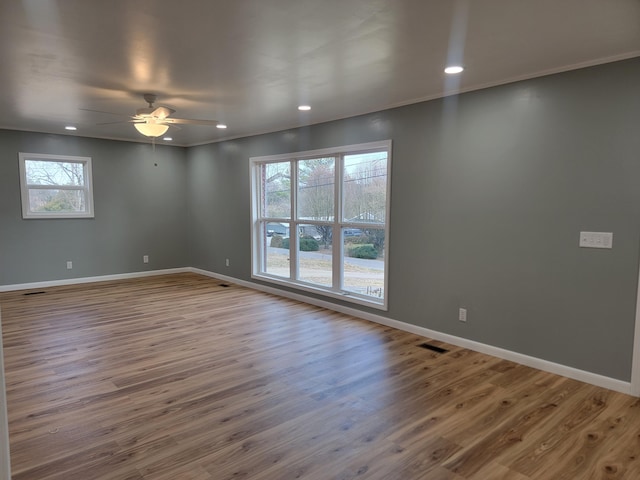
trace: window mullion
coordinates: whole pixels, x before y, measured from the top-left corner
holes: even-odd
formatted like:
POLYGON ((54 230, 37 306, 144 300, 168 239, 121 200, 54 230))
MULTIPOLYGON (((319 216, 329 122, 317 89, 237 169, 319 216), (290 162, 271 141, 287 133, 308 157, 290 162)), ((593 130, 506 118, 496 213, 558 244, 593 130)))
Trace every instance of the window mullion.
POLYGON ((291 220, 289 234, 289 250, 290 272, 290 279, 294 281, 298 278, 299 267, 298 262, 298 215, 297 211, 298 189, 298 160, 292 160, 290 169, 291 171, 291 189, 290 193, 291 201, 291 220))
POLYGON ((343 283, 343 264, 342 260, 343 244, 340 224, 342 217, 343 210, 342 203, 343 195, 342 191, 343 183, 343 155, 336 155, 334 167, 335 173, 334 179, 335 183, 334 194, 334 217, 332 231, 333 231, 332 240, 332 288, 337 291, 341 291, 343 283))
POLYGON ((254 226, 254 230, 253 234, 258 238, 263 240, 257 245, 259 251, 257 253, 261 271, 267 271, 267 250, 266 225, 266 221, 264 220, 265 212, 266 193, 265 192, 265 168, 264 164, 258 164, 254 172, 260 180, 258 181, 255 189, 257 198, 255 203, 257 222, 254 226), (262 235, 263 231, 266 235, 262 235))
POLYGON ((84 185, 73 186, 69 185, 62 185, 52 184, 48 185, 40 184, 26 184, 27 188, 35 190, 37 189, 44 190, 58 190, 81 191, 88 191, 88 187, 84 185))

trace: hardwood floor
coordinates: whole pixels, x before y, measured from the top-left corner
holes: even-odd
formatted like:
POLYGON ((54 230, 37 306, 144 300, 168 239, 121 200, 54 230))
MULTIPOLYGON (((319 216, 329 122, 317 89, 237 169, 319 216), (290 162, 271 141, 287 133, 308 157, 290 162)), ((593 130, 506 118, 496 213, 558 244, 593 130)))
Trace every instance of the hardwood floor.
POLYGON ((640 403, 638 399, 463 349, 431 341, 450 350, 442 355, 419 347, 426 339, 316 307, 235 286, 221 287, 219 281, 191 273, 141 279, 42 289, 46 293, 13 292, 1 294, 13 480, 75 480, 104 479, 202 480, 249 479, 255 480, 444 479, 520 480, 531 479, 640 479, 640 403))

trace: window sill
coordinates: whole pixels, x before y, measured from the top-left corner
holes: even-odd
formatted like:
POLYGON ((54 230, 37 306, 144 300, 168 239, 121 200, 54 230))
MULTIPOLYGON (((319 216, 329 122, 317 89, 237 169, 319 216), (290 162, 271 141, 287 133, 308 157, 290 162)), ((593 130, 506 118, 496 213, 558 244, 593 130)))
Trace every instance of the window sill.
POLYGON ((39 213, 35 214, 22 215, 24 220, 31 220, 54 219, 91 219, 96 217, 93 213, 65 214, 44 214, 39 213))
POLYGON ((273 284, 327 297, 380 310, 387 311, 388 309, 386 298, 378 301, 376 299, 367 297, 356 293, 345 291, 336 291, 314 286, 303 282, 295 282, 277 277, 264 274, 259 274, 253 273, 252 278, 273 284))

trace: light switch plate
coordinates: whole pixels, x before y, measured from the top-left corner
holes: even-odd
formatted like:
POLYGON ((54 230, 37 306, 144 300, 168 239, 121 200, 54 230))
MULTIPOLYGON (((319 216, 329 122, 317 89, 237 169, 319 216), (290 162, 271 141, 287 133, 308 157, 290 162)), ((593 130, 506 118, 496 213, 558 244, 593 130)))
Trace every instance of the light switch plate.
POLYGON ((613 233, 609 232, 580 232, 580 237, 579 246, 586 248, 592 248, 611 249, 613 242, 613 233))

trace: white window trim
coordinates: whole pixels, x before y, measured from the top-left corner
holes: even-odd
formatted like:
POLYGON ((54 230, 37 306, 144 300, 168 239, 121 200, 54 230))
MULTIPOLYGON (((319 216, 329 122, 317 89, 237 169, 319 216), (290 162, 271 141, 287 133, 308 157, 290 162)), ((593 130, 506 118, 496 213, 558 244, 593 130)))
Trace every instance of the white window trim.
POLYGON ((21 191, 22 211, 22 215, 23 219, 58 219, 81 218, 94 218, 93 186, 92 175, 91 157, 84 157, 64 155, 57 155, 19 152, 20 187, 21 191), (26 179, 26 171, 25 162, 28 160, 36 160, 78 163, 83 163, 85 184, 82 188, 60 185, 53 188, 63 190, 84 190, 86 197, 86 211, 82 212, 34 212, 30 210, 29 193, 29 189, 40 188, 50 188, 53 186, 32 185, 28 185, 26 179))
MULTIPOLYGON (((382 141, 283 154, 255 157, 249 158, 251 203, 251 224, 250 228, 252 247, 251 254, 252 278, 287 287, 333 298, 382 310, 388 310, 389 248, 389 236, 391 185, 391 167, 392 145, 391 139, 382 141), (259 220, 270 221, 267 217, 260 219, 259 215, 260 201, 260 193, 258 189, 258 165, 278 162, 309 159, 327 156, 341 155, 369 150, 381 150, 386 149, 388 153, 387 164, 387 184, 385 212, 386 219, 384 227, 386 234, 384 264, 385 271, 384 286, 384 298, 380 301, 374 298, 348 291, 319 286, 290 278, 285 278, 269 274, 261 271, 260 263, 264 255, 260 241, 259 220)), ((339 255, 333 255, 333 279, 340 275, 343 253, 343 241, 341 233, 338 239, 335 235, 333 240, 339 242, 339 255)), ((365 227, 380 228, 380 225, 374 224, 352 223, 339 221, 342 226, 348 228, 360 228, 365 227)), ((290 260, 294 273, 297 269, 297 249, 293 247, 290 251, 290 260)), ((297 229, 292 227, 290 245, 297 245, 297 229)), ((321 224, 326 222, 308 220, 297 220, 296 223, 312 224, 316 223, 321 224)), ((336 188, 336 206, 341 200, 341 188, 336 188)), ((296 214, 292 207, 290 223, 294 220, 296 214)), ((293 195, 297 195, 297 188, 292 188, 292 206, 293 208, 293 195)), ((342 173, 339 169, 338 180, 342 186, 342 173)), ((297 178, 292 178, 292 185, 297 185, 297 178)), ((279 218, 272 221, 285 221, 279 218)))

